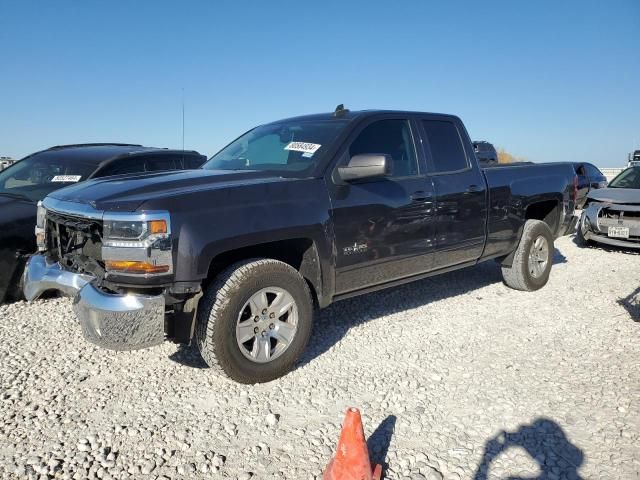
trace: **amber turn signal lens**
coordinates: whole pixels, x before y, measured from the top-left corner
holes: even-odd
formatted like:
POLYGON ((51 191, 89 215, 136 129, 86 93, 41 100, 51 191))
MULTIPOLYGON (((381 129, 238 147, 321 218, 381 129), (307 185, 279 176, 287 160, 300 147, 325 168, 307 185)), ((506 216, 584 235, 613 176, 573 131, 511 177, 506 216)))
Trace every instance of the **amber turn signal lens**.
POLYGON ((169 271, 169 265, 153 265, 146 262, 118 260, 108 260, 105 263, 106 271, 115 272, 141 274, 160 273, 164 273, 169 271))
POLYGON ((149 234, 166 234, 167 232, 167 225, 165 220, 153 220, 148 223, 149 234))

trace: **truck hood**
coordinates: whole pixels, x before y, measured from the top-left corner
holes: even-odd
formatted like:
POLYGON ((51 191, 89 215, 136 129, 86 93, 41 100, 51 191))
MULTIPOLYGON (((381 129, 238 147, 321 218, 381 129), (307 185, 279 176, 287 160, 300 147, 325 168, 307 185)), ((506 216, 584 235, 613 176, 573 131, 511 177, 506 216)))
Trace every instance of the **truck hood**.
POLYGON ((150 200, 214 189, 225 188, 252 183, 270 182, 284 179, 265 172, 255 171, 200 170, 188 170, 114 176, 91 180, 73 185, 53 192, 48 196, 59 200, 87 204, 99 210, 133 212, 143 203, 150 200))
POLYGON ((592 190, 588 195, 588 199, 603 203, 622 204, 640 204, 640 189, 609 188, 592 190))

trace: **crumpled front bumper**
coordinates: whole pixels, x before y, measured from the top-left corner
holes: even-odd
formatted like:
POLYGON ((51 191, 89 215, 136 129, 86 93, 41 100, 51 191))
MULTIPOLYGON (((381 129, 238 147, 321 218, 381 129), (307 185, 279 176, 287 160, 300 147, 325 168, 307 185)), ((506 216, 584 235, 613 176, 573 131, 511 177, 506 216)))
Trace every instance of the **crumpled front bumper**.
POLYGON ((626 239, 612 238, 608 236, 608 224, 604 224, 600 219, 601 210, 604 208, 614 208, 621 211, 631 211, 635 212, 640 211, 640 207, 628 205, 614 205, 592 202, 584 209, 577 226, 580 230, 585 240, 589 240, 608 245, 626 248, 640 249, 640 242, 636 240, 640 234, 640 229, 632 225, 627 225, 623 220, 620 226, 628 226, 630 230, 630 234, 634 238, 626 239))
POLYGON ((79 321, 84 335, 87 340, 102 347, 114 350, 131 350, 149 347, 163 342, 165 337, 164 327, 165 301, 162 295, 153 296, 137 294, 110 294, 102 292, 92 284, 94 277, 64 270, 59 263, 49 263, 43 255, 34 255, 28 261, 24 275, 24 296, 30 301, 38 298, 47 291, 58 291, 68 296, 74 296, 73 308, 79 321))

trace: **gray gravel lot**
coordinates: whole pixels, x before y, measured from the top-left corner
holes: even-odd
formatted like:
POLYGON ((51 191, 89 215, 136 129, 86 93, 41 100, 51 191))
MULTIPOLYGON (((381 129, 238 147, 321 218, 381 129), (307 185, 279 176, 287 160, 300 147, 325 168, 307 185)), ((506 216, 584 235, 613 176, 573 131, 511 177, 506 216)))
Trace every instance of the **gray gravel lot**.
POLYGON ((640 479, 640 360, 638 292, 640 285, 640 255, 597 249, 580 249, 567 237, 557 241, 556 262, 548 286, 535 293, 513 291, 502 285, 499 268, 494 262, 339 303, 321 313, 308 352, 298 368, 284 378, 265 385, 242 386, 220 378, 207 369, 195 351, 171 344, 136 352, 110 352, 83 341, 67 298, 0 306, 0 478, 263 478, 317 479, 332 455, 346 406, 360 407, 374 461, 387 463, 387 479, 473 479, 518 477, 640 479))

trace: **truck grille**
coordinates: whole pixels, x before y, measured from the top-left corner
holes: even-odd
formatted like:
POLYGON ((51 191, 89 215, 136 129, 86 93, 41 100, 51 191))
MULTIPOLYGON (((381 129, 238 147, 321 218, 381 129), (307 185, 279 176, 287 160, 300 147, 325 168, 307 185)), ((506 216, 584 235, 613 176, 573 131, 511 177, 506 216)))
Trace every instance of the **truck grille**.
POLYGON ((93 245, 97 243, 101 243, 102 233, 102 223, 101 221, 68 215, 55 212, 49 211, 46 218, 47 245, 47 249, 50 255, 55 259, 59 261, 63 259, 68 255, 76 255, 81 254, 84 247, 88 244, 93 245))

